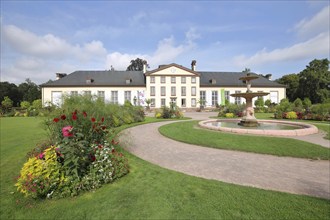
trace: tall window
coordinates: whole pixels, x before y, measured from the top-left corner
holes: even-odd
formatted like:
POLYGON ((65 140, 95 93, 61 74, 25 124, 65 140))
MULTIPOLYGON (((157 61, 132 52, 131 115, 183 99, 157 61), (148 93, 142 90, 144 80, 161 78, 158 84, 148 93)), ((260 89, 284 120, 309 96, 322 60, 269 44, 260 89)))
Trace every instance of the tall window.
POLYGON ((156 87, 152 86, 150 88, 150 96, 155 96, 155 88, 156 87))
POLYGON ((186 87, 184 86, 182 87, 181 88, 181 96, 186 96, 186 87))
POLYGON ((111 103, 116 104, 118 104, 118 91, 111 91, 111 103))
POLYGON ((191 77, 191 83, 194 84, 196 83, 196 77, 191 77))
POLYGON ((225 100, 228 100, 229 102, 230 98, 230 91, 225 91, 225 100))
POLYGON ((91 96, 91 91, 84 91, 84 95, 87 96, 91 96))
POLYGON ((161 88, 161 96, 166 96, 166 88, 167 87, 163 86, 161 88))
POLYGON ((184 84, 186 83, 186 78, 187 77, 183 76, 181 78, 181 83, 184 84))
POLYGON ((177 87, 173 86, 171 88, 171 96, 176 96, 176 88, 177 87))
POLYGON ((126 100, 130 102, 131 102, 131 91, 126 91, 124 92, 124 96, 125 102, 126 100))
POLYGON ((275 104, 279 103, 278 96, 278 91, 270 91, 270 97, 271 103, 277 103, 275 104))
POLYGON ((151 107, 155 107, 155 99, 153 98, 152 97, 150 105, 151 107))
POLYGON ((212 91, 212 106, 216 106, 218 103, 218 91, 212 91))
POLYGON ((161 83, 166 83, 166 79, 165 76, 161 76, 161 83))
POLYGON ((161 100, 161 106, 165 106, 166 104, 166 100, 167 99, 163 98, 161 100))
POLYGON ((181 100, 181 107, 186 107, 186 99, 184 98, 182 99, 181 100))
POLYGON ((191 94, 192 96, 196 96, 196 87, 191 87, 191 94))
POLYGON ((103 101, 105 100, 105 92, 103 91, 99 91, 97 92, 98 94, 98 98, 103 101))
POLYGON ((174 84, 176 83, 176 77, 172 76, 171 79, 171 83, 174 84))
POLYGON ((206 101, 206 91, 200 91, 200 100, 206 101))
POLYGON ((151 76, 150 79, 150 83, 155 83, 155 76, 151 76))
POLYGON ((196 100, 197 99, 193 98, 191 100, 191 105, 192 107, 196 107, 196 100))
MULTIPOLYGON (((235 104, 240 105, 241 103, 241 97, 235 97, 235 104)), ((235 91, 235 94, 241 93, 241 91, 235 91)))
POLYGON ((78 96, 78 91, 71 91, 70 95, 71 93, 71 96, 78 96))

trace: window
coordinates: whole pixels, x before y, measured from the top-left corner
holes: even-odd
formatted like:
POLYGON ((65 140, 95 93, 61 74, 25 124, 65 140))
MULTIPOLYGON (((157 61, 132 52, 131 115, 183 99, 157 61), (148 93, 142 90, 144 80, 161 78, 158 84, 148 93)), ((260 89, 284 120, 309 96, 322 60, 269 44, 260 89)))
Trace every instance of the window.
POLYGON ((161 76, 161 83, 166 83, 166 79, 165 76, 161 76))
POLYGON ((62 92, 60 91, 52 91, 51 96, 51 101, 54 105, 59 106, 63 105, 62 104, 62 92))
MULTIPOLYGON (((240 105, 241 103, 241 97, 235 97, 235 104, 240 105)), ((241 93, 241 91, 235 91, 235 94, 241 93)))
POLYGON ((156 87, 152 86, 150 88, 150 96, 155 96, 155 88, 156 87))
POLYGON ((150 79, 150 83, 155 83, 155 76, 151 76, 150 79))
POLYGON ((192 107, 196 107, 196 100, 197 99, 193 98, 191 100, 191 105, 192 107))
POLYGON ((216 106, 218 103, 218 91, 212 91, 212 106, 216 106))
POLYGON ((118 91, 111 91, 111 103, 116 104, 118 104, 118 91))
POLYGON ((103 101, 105 100, 105 92, 103 91, 98 91, 97 95, 98 93, 98 98, 103 101))
POLYGON ((87 96, 91 96, 91 91, 84 91, 84 95, 87 96))
POLYGON ((78 96, 78 91, 71 91, 70 95, 71 93, 71 96, 78 96))
POLYGON ((176 77, 173 77, 172 75, 171 79, 171 83, 174 84, 176 83, 176 77))
POLYGON ((278 104, 279 103, 278 98, 278 91, 270 91, 270 97, 271 103, 274 103, 278 104))
POLYGON ((182 76, 184 77, 181 77, 181 83, 184 84, 186 83, 186 77, 182 76))
POLYGON ((161 88, 161 96, 166 96, 166 88, 167 87, 163 86, 161 88))
POLYGON ((166 100, 167 99, 163 98, 161 100, 161 106, 165 106, 166 104, 166 100))
POLYGON ((151 107, 155 107, 155 99, 153 98, 152 97, 150 105, 151 107))
POLYGON ((184 87, 181 87, 181 96, 186 96, 186 87, 182 86, 184 87))
POLYGON ((194 84, 196 83, 196 77, 191 77, 191 83, 194 84))
POLYGON ((124 92, 124 96, 125 102, 126 100, 130 102, 131 102, 131 91, 126 91, 124 92))
POLYGON ((201 105, 205 105, 204 101, 205 103, 206 100, 206 91, 200 91, 200 95, 201 105), (203 100, 204 102, 202 102, 203 100))
POLYGON ((191 94, 192 96, 196 96, 196 87, 191 87, 191 94))
POLYGON ((171 96, 176 96, 176 87, 174 86, 172 87, 171 88, 171 96))
POLYGON ((228 100, 229 102, 230 98, 230 91, 225 91, 225 100, 228 100))
POLYGON ((184 98, 182 99, 181 100, 181 107, 186 107, 186 99, 184 98))

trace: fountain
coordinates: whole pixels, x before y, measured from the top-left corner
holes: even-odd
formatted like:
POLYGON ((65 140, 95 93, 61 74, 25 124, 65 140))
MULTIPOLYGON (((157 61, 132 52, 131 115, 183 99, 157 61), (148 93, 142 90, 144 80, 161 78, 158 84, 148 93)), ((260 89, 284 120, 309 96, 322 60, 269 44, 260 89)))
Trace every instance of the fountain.
POLYGON ((246 93, 240 93, 232 94, 229 96, 236 97, 242 97, 246 99, 246 107, 243 113, 243 117, 239 123, 239 125, 241 125, 245 127, 256 127, 259 125, 257 120, 254 115, 254 110, 252 101, 254 97, 261 96, 265 96, 269 94, 270 93, 260 92, 252 92, 251 89, 251 81, 256 79, 260 77, 256 76, 251 76, 248 72, 247 75, 243 77, 239 78, 239 80, 245 81, 247 85, 247 89, 246 93))
POLYGON ((258 78, 258 76, 253 76, 249 73, 245 76, 238 79, 245 81, 247 85, 247 89, 246 93, 231 94, 232 97, 242 97, 246 99, 246 107, 241 120, 233 119, 213 119, 199 122, 199 126, 203 128, 219 131, 243 134, 265 135, 270 136, 302 136, 311 134, 318 133, 318 129, 314 125, 297 122, 288 121, 262 120, 257 120, 254 115, 254 111, 252 101, 253 98, 259 96, 264 96, 270 94, 263 92, 251 92, 251 81, 258 78))

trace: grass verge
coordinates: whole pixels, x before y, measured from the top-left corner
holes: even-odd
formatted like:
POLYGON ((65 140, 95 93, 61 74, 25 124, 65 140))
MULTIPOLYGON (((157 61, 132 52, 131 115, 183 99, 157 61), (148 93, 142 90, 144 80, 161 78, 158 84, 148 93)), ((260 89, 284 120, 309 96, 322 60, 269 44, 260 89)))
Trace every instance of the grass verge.
POLYGON ((94 192, 85 193, 77 197, 55 200, 36 200, 24 198, 21 194, 17 193, 14 185, 15 179, 25 161, 25 155, 34 145, 45 137, 45 133, 40 125, 42 120, 36 118, 0 118, 1 128, 1 186, 0 219, 327 219, 329 215, 330 204, 328 200, 310 197, 270 191, 234 185, 190 176, 172 171, 153 165, 125 152, 129 160, 131 171, 128 175, 111 184, 106 185, 94 192))
POLYGON ((188 121, 186 122, 174 123, 162 126, 159 129, 160 133, 169 138, 186 143, 215 148, 241 151, 275 155, 278 156, 286 156, 302 158, 318 159, 329 160, 329 149, 310 143, 298 140, 287 138, 270 137, 247 135, 240 135, 227 133, 198 128, 198 121, 188 121))

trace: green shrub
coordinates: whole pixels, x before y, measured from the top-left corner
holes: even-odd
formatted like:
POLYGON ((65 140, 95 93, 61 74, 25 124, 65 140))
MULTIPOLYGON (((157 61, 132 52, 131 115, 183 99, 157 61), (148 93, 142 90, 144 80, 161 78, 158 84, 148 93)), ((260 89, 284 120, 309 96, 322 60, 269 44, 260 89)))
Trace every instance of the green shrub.
POLYGON ((20 103, 20 107, 23 109, 27 109, 31 106, 29 102, 27 101, 23 101, 20 103))
POLYGON ((292 111, 291 112, 287 112, 286 114, 286 118, 289 119, 297 119, 297 115, 296 112, 292 111))

